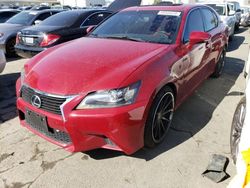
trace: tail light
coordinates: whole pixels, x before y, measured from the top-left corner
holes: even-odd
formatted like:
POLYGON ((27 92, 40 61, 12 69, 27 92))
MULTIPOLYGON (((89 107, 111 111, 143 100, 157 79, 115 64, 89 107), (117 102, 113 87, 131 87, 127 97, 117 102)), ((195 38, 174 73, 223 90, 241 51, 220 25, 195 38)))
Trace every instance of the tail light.
POLYGON ((60 37, 59 35, 51 34, 47 34, 45 35, 44 36, 43 40, 40 44, 40 46, 43 47, 48 46, 56 42, 60 37))
POLYGON ((20 43, 20 34, 22 33, 18 32, 16 38, 16 44, 20 43))

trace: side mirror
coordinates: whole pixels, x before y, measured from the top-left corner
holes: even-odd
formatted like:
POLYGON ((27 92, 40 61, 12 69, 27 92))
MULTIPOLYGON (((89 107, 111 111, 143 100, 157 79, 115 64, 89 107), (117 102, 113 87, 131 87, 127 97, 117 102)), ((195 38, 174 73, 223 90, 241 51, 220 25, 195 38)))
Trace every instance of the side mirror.
POLYGON ((241 12, 241 9, 237 9, 236 12, 241 12))
POLYGON ((90 26, 86 29, 86 33, 88 34, 96 27, 94 26, 90 26))
POLYGON ((35 20, 34 24, 37 25, 38 25, 43 21, 39 20, 35 20))
POLYGON ((201 43, 208 41, 211 37, 211 35, 209 33, 205 32, 191 32, 190 36, 189 41, 190 46, 192 46, 196 44, 201 43))

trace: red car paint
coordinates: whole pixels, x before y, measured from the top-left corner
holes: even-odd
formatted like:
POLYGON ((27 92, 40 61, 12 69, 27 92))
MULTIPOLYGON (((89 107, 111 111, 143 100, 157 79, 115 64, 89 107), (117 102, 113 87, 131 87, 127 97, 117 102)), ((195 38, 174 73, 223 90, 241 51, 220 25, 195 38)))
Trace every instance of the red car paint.
POLYGON ((226 28, 223 24, 219 22, 217 27, 211 31, 205 36, 198 32, 191 37, 210 37, 209 42, 191 45, 188 43, 183 44, 182 38, 187 16, 194 9, 206 6, 192 5, 181 5, 179 6, 156 6, 134 7, 123 10, 124 11, 141 10, 139 11, 156 10, 169 10, 182 12, 182 17, 175 43, 170 45, 121 40, 92 38, 82 38, 47 50, 31 59, 25 66, 25 73, 24 84, 34 89, 45 93, 63 96, 74 96, 73 99, 63 106, 64 117, 37 108, 23 100, 24 99, 20 96, 21 84, 20 78, 17 82, 17 106, 20 116, 21 124, 40 136, 72 152, 83 151, 99 148, 105 148, 122 151, 127 154, 131 154, 144 146, 143 135, 144 137, 144 127, 149 110, 154 97, 161 88, 167 84, 175 90, 175 109, 208 77, 214 72, 216 64, 220 54, 227 44, 227 36, 225 32, 226 28), (95 91, 126 87, 140 80, 141 84, 136 100, 133 104, 111 108, 77 110, 76 108, 81 101, 90 93, 95 91), (27 109, 33 111, 46 117, 48 125, 54 129, 68 133, 71 139, 71 143, 64 144, 48 137, 29 126, 25 119, 25 114, 27 109))

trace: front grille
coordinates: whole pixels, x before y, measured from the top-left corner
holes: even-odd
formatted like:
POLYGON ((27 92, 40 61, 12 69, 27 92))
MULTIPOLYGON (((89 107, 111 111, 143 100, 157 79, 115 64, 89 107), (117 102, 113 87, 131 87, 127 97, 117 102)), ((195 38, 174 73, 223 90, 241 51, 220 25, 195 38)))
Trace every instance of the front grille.
POLYGON ((23 86, 21 92, 21 96, 23 99, 24 100, 29 103, 32 104, 31 101, 32 96, 37 95, 41 100, 41 104, 40 109, 42 109, 48 112, 55 114, 61 115, 61 113, 60 106, 65 102, 67 98, 66 97, 62 97, 50 96, 36 91, 26 86, 23 86))
POLYGON ((67 144, 71 143, 71 140, 69 134, 65 132, 56 130, 52 128, 47 125, 46 120, 45 118, 39 121, 37 121, 36 113, 35 115, 32 111, 27 111, 27 114, 25 115, 25 119, 29 126, 42 134, 52 139, 61 143, 63 143, 67 144))

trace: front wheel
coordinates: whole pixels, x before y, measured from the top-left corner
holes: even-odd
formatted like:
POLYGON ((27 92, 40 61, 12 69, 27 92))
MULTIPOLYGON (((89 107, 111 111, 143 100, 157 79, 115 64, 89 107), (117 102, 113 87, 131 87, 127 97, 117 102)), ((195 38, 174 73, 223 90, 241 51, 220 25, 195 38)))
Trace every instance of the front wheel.
POLYGON ((145 147, 152 148, 159 144, 164 140, 171 125, 172 120, 174 111, 174 97, 172 89, 167 86, 161 90, 156 96, 153 102, 146 122, 144 134, 144 143, 145 147))
POLYGON ((211 76, 212 77, 217 78, 221 76, 224 68, 225 63, 225 59, 226 51, 224 48, 220 56, 218 61, 214 72, 211 76))
POLYGON ((245 118, 246 110, 246 99, 247 98, 243 97, 240 102, 239 102, 235 111, 232 123, 230 137, 230 141, 231 155, 234 162, 235 163, 236 163, 237 157, 239 150, 239 144, 241 136, 243 126, 245 118))
POLYGON ((14 47, 16 43, 16 42, 15 38, 10 39, 8 42, 7 40, 6 47, 6 56, 9 57, 16 57, 17 56, 15 51, 15 47, 14 47))

